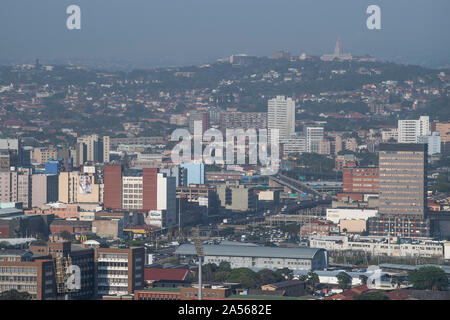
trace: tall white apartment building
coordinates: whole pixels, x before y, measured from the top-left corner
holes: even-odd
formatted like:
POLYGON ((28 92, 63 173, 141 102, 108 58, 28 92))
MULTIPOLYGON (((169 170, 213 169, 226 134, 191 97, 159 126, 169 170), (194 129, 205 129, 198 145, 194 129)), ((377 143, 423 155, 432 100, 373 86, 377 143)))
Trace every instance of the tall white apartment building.
POLYGON ((292 98, 287 98, 284 96, 277 96, 277 97, 268 101, 268 132, 270 137, 271 130, 278 129, 280 138, 287 138, 295 134, 295 103, 292 98))
POLYGON ((304 127, 304 135, 306 139, 306 152, 311 153, 319 153, 320 147, 321 142, 324 137, 324 128, 322 127, 304 127))
POLYGON ((398 143, 419 143, 419 136, 431 136, 429 117, 427 116, 422 116, 417 120, 398 120, 398 143))

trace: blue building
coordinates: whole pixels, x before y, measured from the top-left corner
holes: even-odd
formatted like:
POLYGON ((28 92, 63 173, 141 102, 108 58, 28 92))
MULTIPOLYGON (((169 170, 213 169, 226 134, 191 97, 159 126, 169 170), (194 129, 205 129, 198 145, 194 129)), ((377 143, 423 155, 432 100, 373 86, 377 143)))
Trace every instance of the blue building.
POLYGON ((64 163, 63 159, 53 160, 54 159, 49 159, 49 160, 45 165, 45 174, 48 175, 57 175, 60 173, 58 172, 64 171, 64 163))
POLYGON ((187 171, 187 187, 191 184, 205 184, 205 168, 204 164, 200 163, 187 163, 185 164, 181 164, 181 167, 186 169, 187 171))

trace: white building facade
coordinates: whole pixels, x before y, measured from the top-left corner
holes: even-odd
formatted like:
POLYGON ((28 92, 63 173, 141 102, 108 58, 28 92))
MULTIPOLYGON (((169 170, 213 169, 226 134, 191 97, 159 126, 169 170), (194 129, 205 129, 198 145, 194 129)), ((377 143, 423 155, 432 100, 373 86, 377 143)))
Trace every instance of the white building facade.
POLYGON ((268 101, 268 130, 270 135, 271 130, 278 129, 280 138, 286 138, 294 135, 295 131, 295 103, 292 98, 287 98, 284 96, 277 96, 277 97, 268 101))

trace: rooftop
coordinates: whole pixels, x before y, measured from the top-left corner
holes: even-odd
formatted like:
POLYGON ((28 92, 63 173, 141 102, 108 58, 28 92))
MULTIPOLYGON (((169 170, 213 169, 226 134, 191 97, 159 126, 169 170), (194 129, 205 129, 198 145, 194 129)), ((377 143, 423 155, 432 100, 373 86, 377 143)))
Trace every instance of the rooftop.
MULTIPOLYGON (((313 259, 319 251, 325 251, 324 249, 300 247, 298 248, 281 248, 275 247, 253 246, 219 245, 203 245, 204 252, 208 256, 236 256, 257 257, 282 258, 313 259)), ((183 244, 176 249, 175 253, 181 255, 196 255, 195 246, 192 244, 183 244)))

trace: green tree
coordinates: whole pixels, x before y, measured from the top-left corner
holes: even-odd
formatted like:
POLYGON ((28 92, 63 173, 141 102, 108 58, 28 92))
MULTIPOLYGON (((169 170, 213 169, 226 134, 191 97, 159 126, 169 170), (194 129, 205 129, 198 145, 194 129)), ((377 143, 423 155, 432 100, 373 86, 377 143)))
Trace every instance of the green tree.
POLYGON ((259 278, 259 284, 262 285, 278 282, 283 281, 284 279, 284 277, 269 269, 264 269, 259 271, 258 270, 257 274, 259 278))
POLYGON ((211 281, 215 280, 215 273, 217 269, 217 265, 213 263, 209 263, 202 266, 202 278, 206 281, 211 281))
POLYGON ((441 291, 448 290, 448 278, 446 274, 442 269, 437 267, 430 266, 428 267, 422 267, 409 273, 409 283, 411 283, 414 289, 423 290, 428 290, 441 291))
POLYGON ((214 280, 218 282, 223 282, 227 280, 230 276, 230 272, 228 271, 218 270, 214 275, 214 280))
POLYGON ((352 283, 352 277, 346 273, 344 272, 340 272, 337 276, 338 283, 338 287, 343 290, 350 288, 352 283))
POLYGON ((309 287, 311 291, 314 291, 316 287, 320 282, 319 276, 315 273, 311 271, 310 271, 307 276, 307 278, 306 282, 309 287))
POLYGON ((218 271, 224 271, 229 272, 231 271, 231 267, 230 263, 226 261, 222 261, 222 263, 221 261, 218 267, 218 271))
POLYGON ((14 289, 11 290, 2 292, 1 294, 0 292, 0 300, 30 300, 32 299, 31 295, 27 292, 20 292, 14 289))
POLYGON ((378 291, 374 292, 363 293, 359 295, 354 296, 354 299, 357 300, 391 300, 387 296, 378 291))
POLYGON ((259 278, 255 271, 250 270, 252 269, 244 268, 236 268, 236 269, 231 270, 229 278, 226 280, 230 282, 240 283, 242 287, 247 288, 255 288, 258 286, 259 282, 259 278))
POLYGON ((275 273, 280 275, 284 280, 292 280, 293 278, 293 271, 288 268, 284 268, 280 269, 277 269, 275 272, 275 273))

